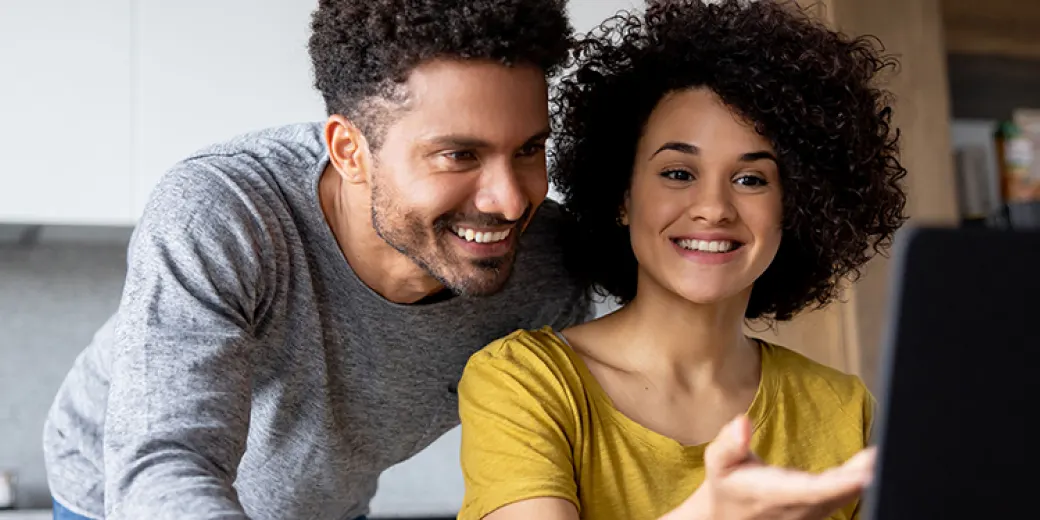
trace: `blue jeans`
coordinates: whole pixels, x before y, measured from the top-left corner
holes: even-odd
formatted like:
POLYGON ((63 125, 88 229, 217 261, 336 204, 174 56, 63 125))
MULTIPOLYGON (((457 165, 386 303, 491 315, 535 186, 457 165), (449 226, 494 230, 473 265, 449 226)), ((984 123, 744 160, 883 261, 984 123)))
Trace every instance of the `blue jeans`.
MULTIPOLYGON (((53 500, 53 520, 90 520, 88 518, 70 511, 59 503, 57 500, 53 500)), ((366 517, 357 517, 357 520, 366 520, 366 517)))
POLYGON ((53 520, 91 520, 86 517, 75 513, 67 509, 56 500, 53 500, 53 520))

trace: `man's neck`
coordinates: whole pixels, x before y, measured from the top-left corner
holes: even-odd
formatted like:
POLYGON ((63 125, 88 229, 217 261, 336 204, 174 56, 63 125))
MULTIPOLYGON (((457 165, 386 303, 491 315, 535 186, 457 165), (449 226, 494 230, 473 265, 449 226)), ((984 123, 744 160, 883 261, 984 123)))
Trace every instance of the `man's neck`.
POLYGON ((389 301, 402 304, 413 304, 442 293, 444 287, 408 258, 389 245, 376 233, 371 221, 371 203, 369 199, 353 196, 340 175, 330 163, 322 174, 319 184, 318 195, 323 214, 347 262, 362 282, 389 301))

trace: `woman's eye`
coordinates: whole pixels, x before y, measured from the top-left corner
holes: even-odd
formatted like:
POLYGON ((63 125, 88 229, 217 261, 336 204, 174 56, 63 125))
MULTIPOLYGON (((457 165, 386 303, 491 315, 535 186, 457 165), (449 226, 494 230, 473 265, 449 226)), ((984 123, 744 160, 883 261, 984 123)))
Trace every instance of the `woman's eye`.
POLYGON ((758 176, 752 175, 742 175, 735 181, 743 186, 752 187, 759 187, 767 185, 768 183, 766 180, 758 176))
POLYGON ((669 179, 679 181, 689 181, 693 179, 693 175, 689 172, 685 170, 669 170, 662 172, 662 176, 669 179))

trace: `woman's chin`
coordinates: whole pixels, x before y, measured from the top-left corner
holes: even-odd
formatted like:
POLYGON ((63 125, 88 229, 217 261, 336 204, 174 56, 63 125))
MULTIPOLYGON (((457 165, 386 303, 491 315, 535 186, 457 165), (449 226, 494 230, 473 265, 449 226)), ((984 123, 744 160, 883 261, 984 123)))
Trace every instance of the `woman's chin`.
POLYGON ((705 306, 715 305, 719 305, 731 302, 743 292, 741 288, 721 287, 702 287, 678 288, 677 294, 682 298, 693 304, 705 306))

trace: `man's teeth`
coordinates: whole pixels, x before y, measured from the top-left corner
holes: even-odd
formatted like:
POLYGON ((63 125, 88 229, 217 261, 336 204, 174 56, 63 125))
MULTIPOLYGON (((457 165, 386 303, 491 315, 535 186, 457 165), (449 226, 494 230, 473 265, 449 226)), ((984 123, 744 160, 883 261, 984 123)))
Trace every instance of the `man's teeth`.
POLYGON ((728 252, 735 248, 736 242, 725 240, 709 241, 690 239, 682 239, 677 241, 681 248, 689 250, 706 252, 721 253, 728 252))
POLYGON ((460 237, 470 242, 485 243, 492 243, 499 242, 506 239, 510 235, 511 229, 497 232, 481 232, 466 228, 456 227, 453 231, 460 237))

